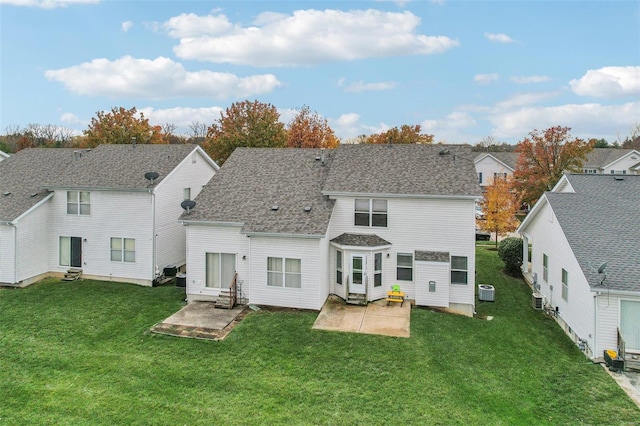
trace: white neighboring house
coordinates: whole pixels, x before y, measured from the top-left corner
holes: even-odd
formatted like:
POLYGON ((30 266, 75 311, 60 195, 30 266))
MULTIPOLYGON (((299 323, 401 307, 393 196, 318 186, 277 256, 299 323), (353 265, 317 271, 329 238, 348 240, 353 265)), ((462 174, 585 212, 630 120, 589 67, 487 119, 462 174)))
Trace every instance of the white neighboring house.
POLYGON ((588 155, 587 159, 584 163, 583 168, 584 173, 589 174, 640 174, 640 151, 632 149, 606 148, 594 148, 588 155))
POLYGON ((518 154, 514 152, 489 152, 485 153, 482 153, 476 156, 474 162, 479 184, 484 189, 492 183, 493 179, 498 178, 503 178, 512 177, 515 170, 518 154))
POLYGON ((591 359, 601 358, 604 350, 618 348, 618 329, 626 344, 626 353, 640 354, 640 176, 565 174, 553 189, 542 196, 518 229, 524 240, 524 257, 523 268, 526 280, 535 285, 544 303, 564 329, 583 349, 591 359), (531 244, 531 258, 527 248, 531 244))
POLYGON ((184 227, 177 221, 182 212, 181 203, 185 198, 194 198, 215 173, 218 167, 200 147, 193 145, 102 145, 94 149, 81 150, 43 148, 22 150, 0 164, 0 283, 6 285, 25 286, 47 276, 61 276, 70 268, 81 269, 84 277, 151 285, 165 266, 174 265, 178 267, 186 263, 186 243, 184 227), (145 176, 148 172, 155 172, 156 176, 145 176))
POLYGON ((469 148, 458 146, 410 145, 342 145, 335 150, 250 148, 236 149, 196 200, 196 208, 181 218, 187 229, 187 296, 189 301, 216 300, 230 285, 236 273, 241 299, 248 303, 319 310, 331 293, 352 303, 364 303, 386 297, 392 285, 397 285, 418 305, 437 307, 472 317, 475 304, 475 221, 474 204, 480 193, 469 148))
POLYGON ((5 160, 3 159, 9 158, 10 155, 0 150, 0 161, 5 160))

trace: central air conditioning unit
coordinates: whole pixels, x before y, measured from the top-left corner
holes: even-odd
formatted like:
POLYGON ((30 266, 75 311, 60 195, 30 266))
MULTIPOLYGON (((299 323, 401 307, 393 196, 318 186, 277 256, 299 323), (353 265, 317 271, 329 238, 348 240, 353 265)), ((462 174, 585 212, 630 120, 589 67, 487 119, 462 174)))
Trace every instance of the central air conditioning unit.
POLYGON ((495 290, 493 286, 489 285, 480 284, 479 286, 478 284, 478 297, 479 301, 489 301, 493 302, 495 299, 495 290))
POLYGON ((543 299, 544 299, 543 295, 542 295, 538 293, 533 293, 532 296, 532 305, 535 310, 542 310, 544 307, 543 299))

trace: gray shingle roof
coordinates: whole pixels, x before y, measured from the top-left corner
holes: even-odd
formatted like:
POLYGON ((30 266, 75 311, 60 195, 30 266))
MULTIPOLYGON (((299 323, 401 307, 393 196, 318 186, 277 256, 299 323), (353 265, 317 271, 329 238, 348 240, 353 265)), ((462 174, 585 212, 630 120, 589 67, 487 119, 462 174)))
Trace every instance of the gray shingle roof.
POLYGON ((418 261, 444 262, 448 263, 450 260, 450 252, 422 251, 415 251, 415 260, 418 261))
POLYGON ((611 289, 631 291, 640 291, 640 176, 634 175, 621 176, 568 174, 567 177, 576 193, 546 193, 547 198, 590 285, 601 290, 599 284, 602 277, 594 271, 602 262, 608 262, 606 285, 611 289))
POLYGON ((390 242, 374 234, 364 234, 348 233, 344 233, 339 236, 332 239, 331 242, 341 245, 346 246, 369 247, 377 247, 391 245, 390 242))
POLYGON ((470 147, 457 145, 417 145, 413 144, 383 145, 342 145, 333 153, 334 159, 324 187, 324 193, 398 194, 406 195, 480 196, 481 192, 477 179, 473 158, 470 147), (449 153, 445 155, 438 155, 441 151, 449 153))
POLYGON ((189 215, 183 214, 181 218, 185 220, 244 223, 244 233, 264 233, 324 235, 328 226, 334 202, 321 194, 321 189, 331 162, 330 157, 324 166, 316 158, 321 152, 316 149, 282 148, 237 148, 196 198, 196 206, 189 215), (305 207, 311 207, 310 211, 305 211, 305 207), (272 206, 277 206, 278 210, 273 210, 272 206))
POLYGON ((194 149, 196 145, 139 145, 134 147, 130 145, 103 145, 91 150, 81 150, 58 148, 45 148, 25 149, 0 162, 0 220, 7 221, 15 219, 46 196, 51 188, 89 188, 142 189, 153 187, 143 176, 148 171, 157 171, 160 177, 153 183, 154 187, 160 182, 194 149), (11 192, 5 197, 4 192, 11 192))
POLYGON ((630 152, 635 151, 632 149, 606 148, 594 148, 588 155, 586 160, 583 165, 584 168, 602 168, 608 165, 622 157, 630 152))

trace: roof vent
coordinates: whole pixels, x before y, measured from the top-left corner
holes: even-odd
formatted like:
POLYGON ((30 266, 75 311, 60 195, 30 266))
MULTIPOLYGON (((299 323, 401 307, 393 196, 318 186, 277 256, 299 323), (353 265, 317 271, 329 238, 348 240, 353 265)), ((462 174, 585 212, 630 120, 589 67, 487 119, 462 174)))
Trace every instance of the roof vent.
POLYGON ((614 179, 617 181, 623 181, 624 179, 624 177, 619 175, 615 175, 617 176, 614 176, 614 179))
POLYGON ((185 200, 181 202, 181 207, 185 210, 187 214, 190 214, 190 210, 192 210, 196 205, 195 201, 191 200, 185 200))
POLYGON ((450 151, 445 149, 443 149, 439 151, 439 155, 442 156, 451 154, 450 153, 450 151))
POLYGON ((271 208, 272 211, 277 211, 279 208, 279 206, 277 205, 272 205, 271 208))
POLYGON ((310 205, 308 205, 304 207, 304 211, 306 212, 310 212, 312 208, 310 205))
POLYGON ((144 177, 152 183, 150 184, 153 184, 155 179, 156 179, 159 177, 159 173, 155 172, 148 172, 146 173, 145 173, 144 177))
POLYGON ((31 192, 30 197, 32 197, 32 198, 37 196, 38 195, 37 191, 36 193, 32 193, 31 192))
POLYGON ((7 196, 11 194, 11 192, 7 191, 3 193, 3 196, 7 196))

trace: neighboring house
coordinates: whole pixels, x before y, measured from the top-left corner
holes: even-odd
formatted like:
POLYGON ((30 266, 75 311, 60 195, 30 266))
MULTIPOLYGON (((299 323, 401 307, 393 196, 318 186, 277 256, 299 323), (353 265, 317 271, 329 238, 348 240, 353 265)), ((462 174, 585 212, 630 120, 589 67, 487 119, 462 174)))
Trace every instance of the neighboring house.
POLYGON ((483 189, 492 183, 493 179, 498 178, 503 178, 512 177, 515 170, 518 154, 514 152, 490 152, 486 153, 482 153, 476 156, 474 161, 479 183, 483 189))
POLYGON ((518 229, 524 240, 524 256, 523 269, 527 279, 541 295, 543 304, 556 318, 570 336, 580 345, 590 358, 601 358, 605 349, 616 350, 618 346, 617 333, 618 329, 626 343, 626 352, 640 353, 640 193, 640 176, 565 174, 551 192, 545 192, 518 229))
POLYGON ((594 148, 588 155, 587 159, 584 163, 583 168, 584 173, 589 174, 639 174, 640 170, 640 151, 632 149, 606 148, 594 148))
POLYGON ((187 229, 187 296, 189 301, 214 300, 228 287, 236 274, 241 299, 249 303, 320 310, 328 295, 333 294, 353 303, 364 303, 386 297, 392 285, 398 285, 417 305, 437 307, 471 316, 475 305, 475 225, 474 202, 480 195, 470 149, 458 146, 412 145, 342 145, 335 150, 250 148, 236 149, 196 200, 196 207, 181 218, 187 229))
POLYGON ((1 161, 9 157, 9 154, 6 153, 0 150, 0 161, 1 161))
POLYGON ((84 277, 151 285, 167 265, 181 266, 186 263, 185 229, 177 220, 182 213, 181 202, 187 198, 194 198, 217 170, 217 166, 202 149, 194 145, 102 145, 96 148, 84 150, 41 148, 21 150, 0 164, 0 284, 25 286, 46 276, 60 276, 72 268, 81 269, 84 277))

